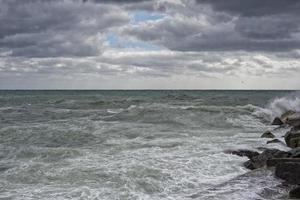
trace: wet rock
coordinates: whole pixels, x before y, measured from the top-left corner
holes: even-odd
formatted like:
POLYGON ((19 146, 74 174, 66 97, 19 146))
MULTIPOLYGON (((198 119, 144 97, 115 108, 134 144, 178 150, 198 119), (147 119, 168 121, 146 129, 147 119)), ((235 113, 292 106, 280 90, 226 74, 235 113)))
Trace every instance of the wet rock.
POLYGON ((286 158, 290 156, 290 153, 276 149, 267 149, 260 154, 258 156, 254 156, 253 158, 248 161, 244 163, 244 166, 249 169, 255 169, 260 168, 266 166, 268 160, 274 158, 286 158))
POLYGON ((291 162, 296 162, 300 163, 300 159, 298 158, 274 158, 267 160, 267 167, 274 167, 280 163, 291 162))
POLYGON ((289 153, 292 155, 289 157, 294 158, 300 158, 300 147, 296 148, 295 148, 289 151, 289 153))
POLYGON ((272 125, 283 125, 284 124, 279 117, 275 117, 271 124, 272 125))
POLYGON ((289 197, 295 199, 300 199, 300 187, 297 187, 293 189, 289 192, 289 197))
POLYGON ((280 140, 278 139, 272 139, 274 140, 270 140, 266 142, 267 144, 274 143, 284 143, 280 140))
POLYGON ((295 111, 290 110, 282 114, 280 118, 283 123, 286 123, 288 118, 296 113, 295 111))
POLYGON ((243 166, 246 168, 252 170, 256 169, 255 165, 254 167, 254 162, 250 160, 249 160, 245 162, 244 161, 243 166))
POLYGON ((282 179, 286 181, 290 184, 300 184, 300 163, 296 162, 283 162, 285 163, 280 163, 276 165, 275 170, 275 176, 282 179))
POLYGON ((284 113, 279 117, 275 117, 272 123, 270 124, 275 125, 281 125, 286 123, 289 116, 290 116, 296 113, 295 111, 290 110, 284 113))
POLYGON ((239 156, 244 157, 248 157, 249 159, 253 159, 252 158, 259 155, 259 153, 255 151, 249 150, 242 149, 238 150, 229 151, 225 152, 228 153, 239 156))
POLYGON ((268 131, 264 132, 261 136, 261 138, 275 138, 275 135, 270 132, 271 131, 268 131))
POLYGON ((293 148, 300 147, 300 129, 296 128, 292 128, 291 130, 286 133, 284 137, 285 139, 285 141, 288 147, 293 148))
POLYGON ((287 124, 294 127, 300 127, 300 112, 296 112, 298 113, 293 113, 295 114, 290 115, 287 117, 286 124, 287 124))

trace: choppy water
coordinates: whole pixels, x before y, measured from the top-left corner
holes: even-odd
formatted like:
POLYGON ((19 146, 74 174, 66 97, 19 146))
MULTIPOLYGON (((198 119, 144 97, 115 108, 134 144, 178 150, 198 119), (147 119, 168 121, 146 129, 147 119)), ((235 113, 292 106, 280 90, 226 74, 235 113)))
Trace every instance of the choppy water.
MULTIPOLYGON (((277 187, 281 181, 275 179, 270 172, 262 170, 249 173, 241 164, 247 159, 223 153, 225 150, 243 148, 254 149, 262 146, 269 147, 286 148, 279 144, 265 145, 267 140, 260 138, 261 133, 275 127, 269 126, 271 118, 289 109, 300 110, 299 93, 288 91, 0 91, 0 199, 94 199, 238 199, 280 199, 286 190, 277 187)), ((279 130, 275 134, 280 137, 285 130, 279 130)))

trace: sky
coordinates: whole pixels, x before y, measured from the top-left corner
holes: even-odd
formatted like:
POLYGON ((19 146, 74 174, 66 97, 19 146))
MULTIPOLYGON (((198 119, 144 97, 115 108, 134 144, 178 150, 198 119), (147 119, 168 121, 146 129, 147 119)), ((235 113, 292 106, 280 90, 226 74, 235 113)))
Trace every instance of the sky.
POLYGON ((295 0, 0 0, 0 89, 300 89, 300 0, 295 0))

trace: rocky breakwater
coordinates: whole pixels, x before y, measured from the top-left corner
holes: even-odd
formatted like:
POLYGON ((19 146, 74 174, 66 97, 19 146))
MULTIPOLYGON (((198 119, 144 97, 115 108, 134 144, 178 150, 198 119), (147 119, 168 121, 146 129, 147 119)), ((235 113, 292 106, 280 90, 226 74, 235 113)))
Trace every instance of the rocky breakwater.
MULTIPOLYGON (((258 148, 258 151, 244 150, 238 150, 230 151, 230 153, 235 155, 248 157, 249 160, 244 163, 245 167, 251 170, 253 170, 264 167, 270 170, 273 170, 276 177, 282 179, 284 185, 288 185, 291 189, 289 193, 290 198, 300 198, 300 112, 291 111, 287 111, 280 116, 275 118, 272 123, 272 125, 278 125, 280 127, 288 127, 289 131, 284 135, 284 139, 286 144, 290 149, 289 151, 284 151, 276 149, 266 148, 258 148), (260 150, 262 152, 257 152, 260 150)), ((275 135, 270 132, 271 131, 267 131, 260 137, 269 138, 275 138, 275 135)), ((282 142, 278 139, 272 139, 266 143, 282 142)))

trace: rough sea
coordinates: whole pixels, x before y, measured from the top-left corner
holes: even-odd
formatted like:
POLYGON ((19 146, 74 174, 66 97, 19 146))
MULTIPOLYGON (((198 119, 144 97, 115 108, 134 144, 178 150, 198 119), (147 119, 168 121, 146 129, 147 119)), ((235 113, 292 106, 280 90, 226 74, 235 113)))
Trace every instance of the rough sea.
MULTIPOLYGON (((66 199, 85 200, 153 200, 184 200, 188 199, 215 200, 286 199, 286 189, 280 185, 281 181, 275 178, 270 171, 262 169, 251 172, 243 167, 243 162, 248 159, 224 153, 224 151, 235 149, 254 149, 261 147, 286 149, 282 144, 266 144, 267 139, 259 137, 264 131, 275 129, 270 123, 274 117, 289 109, 300 110, 300 94, 295 91, 181 91, 172 90, 168 91, 0 91, 0 200, 62 200, 66 199)), ((286 130, 278 129, 273 132, 281 139, 286 130)))

